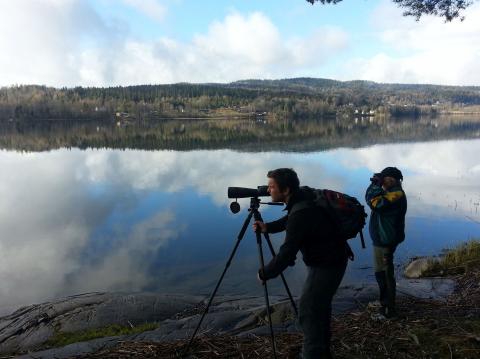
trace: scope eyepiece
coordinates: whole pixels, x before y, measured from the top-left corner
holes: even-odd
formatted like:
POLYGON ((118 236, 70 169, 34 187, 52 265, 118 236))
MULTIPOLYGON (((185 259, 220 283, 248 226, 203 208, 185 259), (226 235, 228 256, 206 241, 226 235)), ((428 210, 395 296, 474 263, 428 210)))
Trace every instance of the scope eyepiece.
POLYGON ((260 197, 269 196, 268 190, 268 186, 258 186, 257 189, 253 188, 233 187, 228 187, 228 198, 235 198, 235 199, 239 198, 256 197, 254 198, 260 197))

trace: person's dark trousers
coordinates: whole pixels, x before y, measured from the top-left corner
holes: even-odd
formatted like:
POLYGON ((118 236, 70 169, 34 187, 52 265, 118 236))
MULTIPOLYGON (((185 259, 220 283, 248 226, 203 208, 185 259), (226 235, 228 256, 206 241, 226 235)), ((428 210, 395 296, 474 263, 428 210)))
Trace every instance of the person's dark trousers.
POLYGON ((396 246, 389 247, 387 248, 374 246, 375 270, 375 275, 380 291, 380 302, 382 307, 386 308, 388 314, 395 314, 396 310, 395 306, 396 290, 396 284, 393 259, 396 246))
POLYGON ((379 300, 382 307, 386 307, 387 303, 387 285, 386 272, 384 271, 378 271, 380 272, 375 272, 375 276, 379 289, 379 300))
POLYGON ((386 268, 386 273, 387 291, 386 306, 389 311, 394 313, 396 309, 395 307, 396 291, 396 281, 394 272, 393 255, 393 251, 385 254, 386 268))
POLYGON ((330 350, 332 299, 340 284, 344 275, 348 261, 346 261, 337 266, 324 268, 316 267, 307 267, 308 271, 308 275, 303 288, 299 306, 299 325, 304 334, 303 353, 303 359, 316 359, 331 358, 330 350))

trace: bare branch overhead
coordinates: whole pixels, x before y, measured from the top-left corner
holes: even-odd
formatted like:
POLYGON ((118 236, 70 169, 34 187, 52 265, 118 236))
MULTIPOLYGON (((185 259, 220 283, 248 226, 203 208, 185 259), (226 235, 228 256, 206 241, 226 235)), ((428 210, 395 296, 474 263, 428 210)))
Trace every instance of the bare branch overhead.
MULTIPOLYGON (((390 0, 404 10, 403 16, 412 16, 419 20, 424 15, 432 15, 442 17, 448 22, 458 18, 462 21, 464 18, 463 13, 466 8, 472 4, 474 0, 390 0)), ((306 0, 312 4, 319 2, 322 4, 335 4, 344 0, 306 0)))

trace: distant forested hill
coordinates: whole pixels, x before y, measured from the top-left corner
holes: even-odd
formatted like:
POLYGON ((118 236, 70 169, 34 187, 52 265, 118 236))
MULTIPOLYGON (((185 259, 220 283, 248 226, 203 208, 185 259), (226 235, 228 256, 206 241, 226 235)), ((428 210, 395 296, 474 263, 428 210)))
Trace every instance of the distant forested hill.
POLYGON ((443 112, 480 112, 480 87, 466 87, 404 84, 383 84, 367 81, 340 81, 312 78, 295 78, 280 80, 246 80, 225 84, 193 84, 183 83, 168 85, 149 85, 101 88, 63 88, 59 89, 35 85, 6 87, 0 88, 0 119, 15 120, 46 119, 96 119, 149 120, 169 118, 182 118, 261 117, 266 116, 270 119, 297 118, 329 118, 341 116, 376 115, 399 117, 405 116, 434 115, 443 112))

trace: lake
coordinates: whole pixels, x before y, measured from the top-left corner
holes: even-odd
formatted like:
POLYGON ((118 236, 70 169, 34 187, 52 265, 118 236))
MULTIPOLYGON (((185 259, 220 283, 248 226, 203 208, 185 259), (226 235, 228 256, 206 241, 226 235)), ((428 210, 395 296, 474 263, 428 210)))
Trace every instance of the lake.
MULTIPOLYGON (((268 170, 280 167, 295 168, 303 185, 340 191, 355 196, 364 204, 364 193, 372 174, 388 166, 398 166, 404 173, 404 187, 409 203, 406 224, 406 240, 398 249, 395 261, 400 266, 413 256, 439 254, 444 249, 480 236, 480 119, 447 118, 396 121, 390 122, 362 119, 329 123, 269 123, 262 121, 240 121, 208 122, 208 132, 199 121, 181 123, 174 121, 153 125, 78 122, 0 123, 0 199, 0 299, 0 313, 4 314, 19 306, 77 293, 96 291, 150 291, 176 293, 210 294, 223 268, 247 214, 248 200, 239 200, 242 210, 236 215, 229 212, 228 186, 253 187, 266 184, 268 170)), ((258 256, 254 233, 249 228, 219 292, 262 295, 263 291, 256 279, 258 256)), ((343 285, 373 280, 370 237, 364 229, 368 249, 361 249, 359 238, 350 241, 357 258, 349 264, 343 285)), ((296 266, 286 270, 286 278, 294 294, 299 294, 306 272, 299 253, 296 266)), ((260 209, 265 220, 273 220, 283 215, 282 207, 262 205, 260 209)), ((284 292, 279 279, 270 283, 271 292, 280 294, 284 292)), ((276 234, 271 237, 276 249, 281 243, 284 235, 276 234)))

